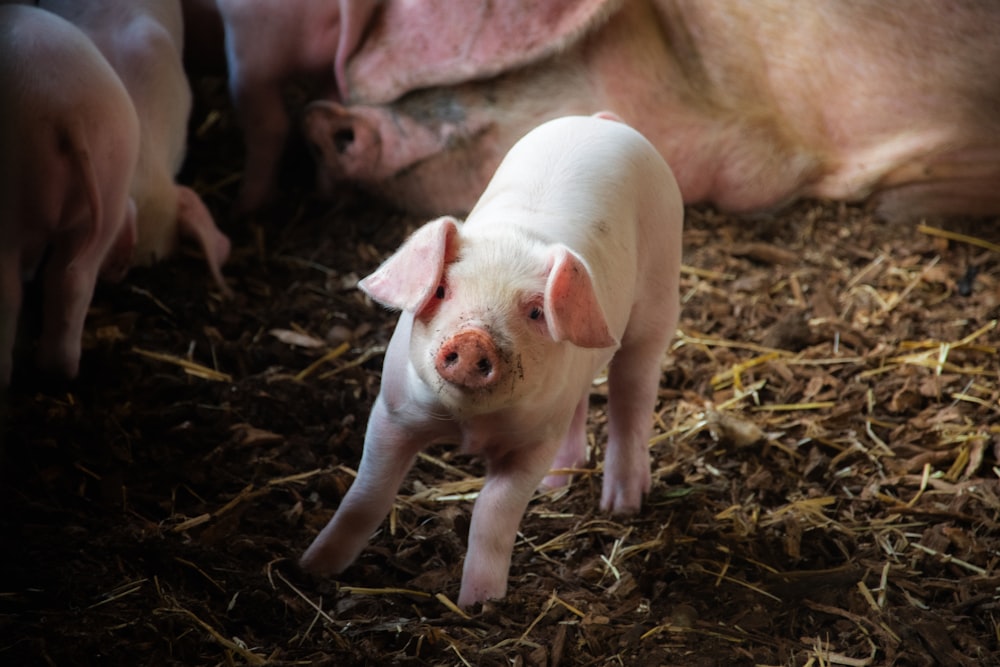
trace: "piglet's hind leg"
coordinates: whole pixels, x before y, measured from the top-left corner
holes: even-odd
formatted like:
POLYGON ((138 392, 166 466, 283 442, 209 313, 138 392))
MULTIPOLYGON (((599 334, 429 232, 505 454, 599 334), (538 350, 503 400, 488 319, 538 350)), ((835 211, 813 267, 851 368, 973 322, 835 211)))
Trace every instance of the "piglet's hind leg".
POLYGON ((651 421, 660 379, 660 355, 655 352, 663 346, 647 345, 643 347, 624 348, 616 354, 609 368, 609 401, 608 442, 605 454, 601 509, 616 514, 633 514, 639 510, 643 496, 650 490, 651 480, 648 442, 651 431, 651 421))
MULTIPOLYGON (((586 462, 586 426, 589 404, 589 393, 585 393, 577 406, 568 431, 551 467, 553 470, 578 468, 586 462)), ((568 485, 572 481, 572 476, 567 474, 548 474, 542 481, 541 486, 542 490, 555 489, 568 485)))
POLYGON ((80 255, 71 242, 61 242, 55 248, 44 269, 44 288, 45 296, 42 335, 39 343, 38 358, 39 367, 71 378, 77 375, 81 351, 81 341, 87 310, 93 295, 97 278, 99 258, 92 245, 86 255, 80 255))
POLYGON ((213 218, 199 195, 193 190, 185 186, 177 186, 178 209, 177 218, 179 231, 197 240, 204 254, 211 274, 217 285, 226 296, 232 296, 232 292, 225 282, 221 268, 229 256, 230 248, 230 241, 217 227, 213 218))

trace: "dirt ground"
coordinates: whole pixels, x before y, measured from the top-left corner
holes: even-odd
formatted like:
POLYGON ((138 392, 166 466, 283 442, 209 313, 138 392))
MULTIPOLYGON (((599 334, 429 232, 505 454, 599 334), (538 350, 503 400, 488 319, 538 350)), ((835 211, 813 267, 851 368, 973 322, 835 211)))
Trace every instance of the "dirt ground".
POLYGON ((973 220, 930 226, 878 222, 861 207, 807 201, 777 216, 739 220, 700 206, 687 211, 680 327, 666 359, 651 448, 654 484, 641 515, 617 521, 598 512, 606 390, 596 382, 591 403, 592 469, 566 490, 534 499, 520 527, 506 599, 463 613, 456 606, 471 506, 483 474, 479 462, 438 446, 417 461, 388 519, 355 565, 337 579, 314 579, 297 569, 297 558, 332 514, 353 477, 393 318, 352 289, 418 223, 354 194, 329 205, 312 197, 306 160, 293 156, 277 207, 257 220, 226 221, 238 178, 240 142, 229 116, 199 108, 185 180, 200 190, 235 244, 226 274, 236 296, 223 300, 194 252, 99 289, 89 316, 80 378, 69 384, 38 377, 23 364, 6 399, 0 494, 0 665, 846 665, 1000 665, 1000 252, 1000 219, 973 220))

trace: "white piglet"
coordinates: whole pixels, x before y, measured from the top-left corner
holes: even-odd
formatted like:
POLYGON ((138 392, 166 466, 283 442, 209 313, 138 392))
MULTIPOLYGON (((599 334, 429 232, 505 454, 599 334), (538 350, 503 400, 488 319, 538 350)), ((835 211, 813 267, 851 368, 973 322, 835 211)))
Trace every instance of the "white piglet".
POLYGON ((316 573, 340 573, 356 559, 386 515, 418 452, 434 442, 459 443, 464 451, 484 457, 486 481, 474 506, 459 601, 463 607, 504 596, 518 525, 536 488, 566 484, 567 476, 549 472, 585 464, 587 402, 595 375, 608 364, 609 420, 601 508, 617 515, 637 512, 651 482, 648 442, 664 356, 678 320, 683 206, 673 173, 655 149, 641 134, 607 114, 553 119, 530 132, 511 149, 464 224, 446 216, 422 226, 382 266, 358 285, 376 301, 403 311, 386 353, 381 390, 370 417, 358 474, 336 513, 302 557, 303 568, 316 573))
POLYGON ((0 389, 10 384, 17 327, 24 299, 24 283, 37 275, 42 288, 43 325, 37 353, 39 366, 74 378, 78 373, 85 317, 99 277, 119 279, 126 273, 137 241, 136 205, 128 194, 140 151, 140 129, 136 111, 123 84, 93 43, 74 25, 42 9, 20 5, 0 5, 0 389))

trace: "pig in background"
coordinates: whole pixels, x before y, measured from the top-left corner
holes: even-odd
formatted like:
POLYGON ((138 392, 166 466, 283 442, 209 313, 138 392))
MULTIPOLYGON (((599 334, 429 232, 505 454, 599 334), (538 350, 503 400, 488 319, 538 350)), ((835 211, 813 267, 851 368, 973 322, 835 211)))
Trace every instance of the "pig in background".
MULTIPOLYGON (((98 0, 83 3, 70 0, 43 0, 38 7, 73 24, 89 46, 84 49, 76 38, 62 50, 29 44, 23 39, 14 47, 5 74, 27 78, 18 68, 54 69, 51 87, 34 80, 25 95, 5 99, 5 113, 12 117, 4 145, 4 206, 16 208, 5 220, 5 251, 21 259, 4 263, 0 384, 9 384, 17 317, 22 299, 22 281, 33 275, 50 245, 53 249, 45 266, 44 320, 39 365, 71 377, 77 374, 83 320, 93 292, 97 266, 106 265, 102 275, 121 277, 131 265, 149 265, 174 252, 182 235, 194 238, 203 250, 210 272, 221 290, 229 293, 220 270, 229 253, 229 239, 220 232, 207 208, 195 191, 174 181, 185 154, 191 94, 181 61, 183 35, 179 0, 98 0), (83 220, 68 209, 81 203, 67 204, 60 225, 50 219, 28 234, 25 226, 55 213, 26 210, 25 196, 40 198, 60 187, 72 193, 91 177, 101 198, 91 196, 91 214, 95 219, 119 207, 117 187, 124 177, 131 220, 110 257, 101 245, 87 251, 100 256, 74 259, 63 249, 70 224, 83 227, 83 220), (87 144, 74 135, 71 151, 61 155, 46 133, 68 133, 75 114, 88 129, 87 144), (67 161, 85 152, 95 159, 116 156, 118 161, 78 175, 66 171, 67 161), (48 276, 63 264, 62 284, 57 287, 48 276), (41 153, 28 168, 18 162, 34 151, 41 153), (137 157, 124 158, 123 145, 138 149, 137 157), (52 128, 33 116, 56 118, 52 128), (125 90, 125 99, 110 93, 109 71, 115 93, 125 90), (134 120, 138 120, 137 137, 132 136, 134 120), (128 112, 118 108, 124 101, 128 112)), ((8 9, 8 22, 23 21, 40 31, 45 21, 36 12, 8 9)), ((113 235, 108 222, 97 219, 92 225, 113 235)))
POLYGON ((77 28, 58 17, 30 6, 10 5, 0 7, 0 155, 0 388, 10 383, 12 353, 22 302, 22 280, 39 272, 44 294, 43 322, 37 361, 42 368, 73 376, 77 372, 84 319, 99 275, 119 279, 127 270, 136 240, 136 210, 128 195, 139 153, 139 122, 123 84, 90 40, 77 28))
POLYGON ((333 95, 334 71, 341 80, 347 58, 356 46, 379 0, 185 0, 185 11, 195 16, 195 25, 203 26, 213 21, 213 10, 217 12, 223 27, 226 59, 231 94, 238 120, 245 134, 246 165, 236 209, 239 213, 253 210, 273 199, 275 179, 291 126, 282 93, 283 85, 295 74, 310 75, 333 95))
POLYGON ((254 38, 259 50, 228 47, 237 107, 246 124, 248 155, 243 201, 253 205, 271 186, 279 136, 289 126, 274 92, 287 78, 304 72, 320 78, 328 93, 305 109, 305 134, 319 156, 319 188, 334 197, 338 187, 358 186, 409 211, 429 215, 469 211, 509 146, 544 119, 611 108, 649 138, 673 167, 686 203, 709 202, 734 213, 768 211, 803 197, 872 201, 886 217, 1000 214, 1000 38, 1000 3, 963 0, 943 4, 934 0, 874 2, 863 0, 765 0, 760 2, 681 0, 553 0, 549 2, 357 1, 220 0, 229 45, 242 43, 241 32, 254 38), (287 14, 317 19, 296 24, 287 14))
POLYGON ((435 442, 454 443, 486 460, 486 479, 473 510, 459 603, 464 606, 503 596, 519 522, 536 488, 565 485, 565 476, 548 471, 585 464, 586 423, 592 379, 609 362, 609 420, 601 508, 616 514, 636 513, 651 482, 648 445, 663 356, 677 324, 683 205, 671 171, 652 145, 627 125, 603 118, 571 116, 541 125, 513 147, 465 223, 446 216, 422 226, 360 287, 381 304, 403 310, 386 352, 381 389, 370 416, 359 473, 334 515, 302 557, 303 568, 318 573, 340 573, 356 559, 389 510, 400 485, 420 450, 435 442))
POLYGON ((61 16, 80 28, 89 36, 120 77, 136 109, 140 124, 140 153, 130 192, 137 207, 138 239, 132 264, 149 266, 174 252, 182 235, 198 241, 205 256, 209 270, 219 288, 229 293, 220 270, 230 251, 230 241, 217 227, 211 214, 195 190, 175 182, 186 152, 187 128, 193 98, 182 64, 183 40, 183 18, 179 0, 40 0, 38 6, 61 16))

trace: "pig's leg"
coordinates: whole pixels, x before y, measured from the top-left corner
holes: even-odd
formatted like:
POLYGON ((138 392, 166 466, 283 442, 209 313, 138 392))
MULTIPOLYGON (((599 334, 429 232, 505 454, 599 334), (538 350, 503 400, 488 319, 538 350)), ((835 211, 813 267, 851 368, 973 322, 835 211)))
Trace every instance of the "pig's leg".
POLYGON ((54 247, 52 255, 46 263, 43 276, 43 290, 44 294, 43 323, 38 353, 38 363, 41 368, 71 377, 77 376, 81 347, 81 341, 87 310, 92 298, 96 283, 100 259, 92 253, 80 254, 77 244, 63 241, 54 247))
POLYGON ((99 279, 111 282, 116 282, 123 279, 131 267, 138 236, 136 207, 133 199, 128 197, 124 222, 112 245, 103 259, 99 275, 99 279))
POLYGON ((640 346, 636 345, 623 346, 614 357, 609 367, 608 442, 605 454, 601 509, 616 514, 630 514, 639 511, 643 496, 651 487, 651 478, 648 442, 651 431, 651 414, 655 406, 660 377, 660 351, 666 346, 660 341, 649 341, 640 346))
POLYGON ((17 324, 22 298, 22 286, 20 272, 20 263, 16 255, 6 249, 0 262, 0 388, 9 384, 13 363, 12 354, 16 336, 17 324))
POLYGON ((470 527, 469 542, 458 603, 461 607, 468 607, 476 603, 503 597, 506 592, 511 556, 520 523, 531 497, 550 465, 554 452, 560 443, 554 442, 528 446, 508 453, 503 458, 487 460, 487 476, 474 507, 470 527))
MULTIPOLYGON (((568 431, 551 467, 553 470, 578 468, 586 462, 586 426, 589 404, 589 389, 581 399, 577 406, 568 431)), ((553 489, 568 485, 573 476, 565 474, 547 474, 540 485, 544 489, 553 489)))
MULTIPOLYGON (((39 367, 73 377, 77 375, 81 351, 81 340, 87 311, 102 267, 106 264, 112 273, 119 258, 108 258, 113 251, 129 257, 137 237, 135 204, 128 196, 134 163, 109 162, 108 156, 98 153, 102 159, 96 166, 92 159, 94 154, 88 147, 88 135, 77 122, 67 128, 67 138, 74 175, 83 186, 85 201, 65 203, 60 223, 63 227, 61 234, 52 245, 51 255, 45 265, 43 276, 44 303, 42 332, 38 352, 39 367)), ((122 158, 128 154, 116 154, 109 159, 122 158)))
POLYGON ((189 187, 177 185, 178 210, 177 217, 179 232, 195 239, 200 245, 206 258, 210 272, 221 291, 227 296, 232 296, 232 292, 226 284, 220 268, 227 259, 230 251, 230 241, 217 227, 211 214, 198 194, 189 187))
POLYGON ((278 86, 269 83, 247 85, 233 94, 246 146, 246 165, 243 171, 243 180, 236 206, 237 213, 248 213, 268 203, 274 195, 278 170, 288 137, 289 122, 278 86))
POLYGON ((428 443, 411 424, 400 424, 398 419, 389 413, 381 394, 373 407, 366 434, 363 453, 357 476, 334 515, 302 556, 300 563, 303 569, 318 574, 336 574, 342 572, 357 558, 389 511, 405 476, 413 465, 416 455, 428 443))
POLYGON ((874 196, 879 214, 888 219, 907 219, 930 215, 954 216, 959 215, 991 215, 1000 209, 1000 145, 983 145, 979 147, 953 151, 925 159, 908 162, 883 177, 879 185, 880 191, 874 196))
MULTIPOLYGON (((281 93, 281 82, 291 63, 285 57, 303 47, 296 42, 283 49, 275 43, 275 36, 285 24, 276 20, 265 23, 265 16, 280 19, 282 14, 278 3, 263 4, 232 0, 216 0, 216 6, 222 19, 230 94, 244 138, 245 155, 241 189, 235 205, 236 213, 249 213, 265 204, 273 194, 279 161, 282 155, 290 124, 281 93)), ((286 7, 285 14, 292 11, 286 7)))

